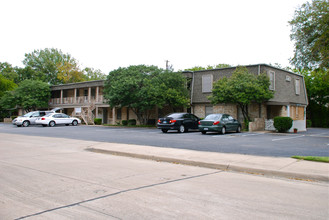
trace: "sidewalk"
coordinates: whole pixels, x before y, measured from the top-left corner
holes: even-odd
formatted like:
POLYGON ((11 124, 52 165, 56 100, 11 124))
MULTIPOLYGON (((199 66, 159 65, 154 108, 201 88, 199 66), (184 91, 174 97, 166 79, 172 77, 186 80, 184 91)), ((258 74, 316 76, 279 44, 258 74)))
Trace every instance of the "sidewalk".
POLYGON ((329 182, 329 163, 324 163, 299 160, 290 158, 276 157, 267 157, 247 155, 218 153, 168 148, 124 144, 108 143, 99 143, 87 149, 89 151, 97 153, 101 153, 145 159, 155 160, 161 162, 167 162, 222 170, 240 172, 266 176, 271 177, 280 177, 308 181, 314 181, 329 182))

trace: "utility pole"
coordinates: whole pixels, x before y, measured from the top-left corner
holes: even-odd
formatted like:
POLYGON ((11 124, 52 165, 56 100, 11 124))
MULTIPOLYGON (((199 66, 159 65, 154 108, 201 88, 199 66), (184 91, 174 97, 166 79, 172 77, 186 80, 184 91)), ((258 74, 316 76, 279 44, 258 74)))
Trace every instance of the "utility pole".
POLYGON ((166 64, 166 70, 169 71, 173 71, 173 65, 169 65, 169 60, 165 60, 166 64))

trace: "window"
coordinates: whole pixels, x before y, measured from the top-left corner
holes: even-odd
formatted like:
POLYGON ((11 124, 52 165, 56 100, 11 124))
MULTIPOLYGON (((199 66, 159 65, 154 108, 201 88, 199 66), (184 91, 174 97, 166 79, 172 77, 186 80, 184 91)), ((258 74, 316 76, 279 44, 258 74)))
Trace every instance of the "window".
POLYGON ((213 106, 206 106, 205 108, 205 112, 206 116, 213 113, 213 106))
POLYGON ((296 95, 300 95, 300 81, 301 80, 297 79, 295 81, 295 89, 296 95))
POLYGON ((204 93, 208 93, 212 92, 213 80, 213 75, 211 74, 206 74, 208 75, 203 75, 202 78, 202 92, 204 93))
POLYGON ((275 90, 275 72, 274 71, 270 71, 268 75, 269 75, 270 83, 269 89, 271 90, 275 90))
POLYGON ((117 112, 116 116, 117 114, 117 119, 120 120, 121 120, 122 113, 121 108, 119 108, 118 107, 117 112))

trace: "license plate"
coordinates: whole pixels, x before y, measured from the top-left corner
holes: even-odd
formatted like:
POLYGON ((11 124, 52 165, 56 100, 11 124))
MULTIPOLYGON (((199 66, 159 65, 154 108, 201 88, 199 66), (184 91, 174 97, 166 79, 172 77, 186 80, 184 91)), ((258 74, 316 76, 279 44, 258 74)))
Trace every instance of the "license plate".
POLYGON ((208 128, 204 128, 204 130, 208 130, 208 128))
POLYGON ((168 123, 166 122, 168 121, 163 121, 164 124, 168 123))

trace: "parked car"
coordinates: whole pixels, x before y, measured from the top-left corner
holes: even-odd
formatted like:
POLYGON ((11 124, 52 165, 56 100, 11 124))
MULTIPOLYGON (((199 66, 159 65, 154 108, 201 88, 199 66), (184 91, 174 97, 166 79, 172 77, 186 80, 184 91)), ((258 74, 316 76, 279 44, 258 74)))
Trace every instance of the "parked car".
POLYGON ((61 108, 56 108, 49 111, 36 111, 30 112, 22 116, 20 116, 16 118, 12 121, 12 124, 17 126, 18 127, 22 127, 20 126, 27 127, 32 124, 32 125, 35 124, 36 119, 40 117, 44 116, 50 113, 54 113, 61 108))
POLYGON ((63 113, 51 113, 41 117, 37 118, 36 122, 34 123, 41 125, 45 127, 49 125, 50 127, 54 127, 56 125, 63 124, 67 125, 67 126, 71 124, 71 125, 76 126, 81 123, 81 120, 75 117, 71 117, 63 113))
POLYGON ((157 125, 157 128, 162 130, 163 133, 167 133, 168 130, 176 130, 181 133, 186 132, 190 129, 198 129, 198 123, 200 119, 196 116, 190 113, 172 113, 162 118, 159 118, 157 125))
POLYGON ((206 118, 200 121, 199 122, 199 130, 203 133, 201 134, 205 134, 209 131, 219 132, 223 134, 224 134, 228 131, 242 132, 241 131, 241 125, 238 120, 235 119, 231 116, 227 114, 211 114, 207 116, 206 117, 206 118))

